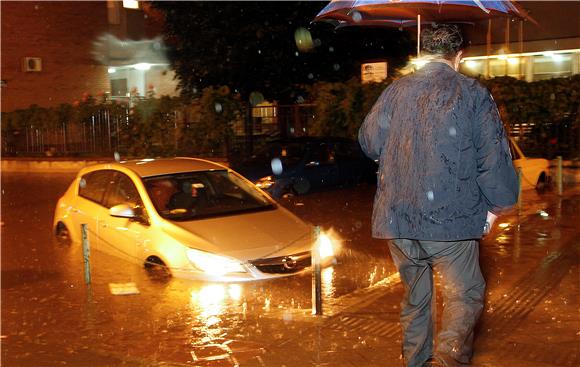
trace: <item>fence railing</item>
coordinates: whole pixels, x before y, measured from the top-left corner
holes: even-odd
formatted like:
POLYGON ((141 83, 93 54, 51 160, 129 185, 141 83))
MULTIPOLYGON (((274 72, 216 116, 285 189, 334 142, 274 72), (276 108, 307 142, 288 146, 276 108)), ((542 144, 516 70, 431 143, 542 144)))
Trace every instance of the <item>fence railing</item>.
MULTIPOLYGON (((49 128, 30 126, 18 129, 2 130, 2 156, 111 156, 116 152, 127 152, 133 142, 130 139, 131 121, 129 108, 112 112, 106 105, 87 118, 80 121, 65 121, 49 128)), ((308 135, 308 129, 314 118, 314 105, 279 105, 277 106, 254 107, 244 112, 245 119, 231 123, 231 141, 223 143, 228 145, 229 153, 244 157, 251 155, 268 141, 276 138, 308 135)), ((167 148, 163 151, 168 155, 207 155, 223 156, 223 150, 210 152, 196 150, 196 144, 177 144, 178 137, 188 135, 188 130, 196 129, 196 125, 187 114, 176 110, 167 120, 162 139, 167 148)))

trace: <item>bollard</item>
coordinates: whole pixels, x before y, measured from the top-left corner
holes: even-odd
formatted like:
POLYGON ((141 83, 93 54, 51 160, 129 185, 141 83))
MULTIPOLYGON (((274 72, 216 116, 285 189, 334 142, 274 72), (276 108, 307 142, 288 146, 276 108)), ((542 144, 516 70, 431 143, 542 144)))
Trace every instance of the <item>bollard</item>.
POLYGON ((520 167, 517 168, 518 182, 519 187, 518 190, 518 199, 517 203, 518 213, 518 215, 521 210, 522 202, 522 189, 523 177, 522 168, 520 167))
POLYGON ((83 255, 84 263, 84 276, 86 285, 91 283, 90 262, 90 246, 88 238, 87 224, 81 224, 82 242, 83 255))
POLYGON ((314 244, 311 252, 312 270, 313 271, 312 278, 312 313, 315 315, 323 315, 322 306, 322 286, 321 267, 320 250, 319 252, 320 245, 319 241, 320 233, 320 227, 316 226, 314 230, 315 238, 314 244))
POLYGON ((563 182, 562 163, 562 156, 558 156, 557 159, 557 185, 558 195, 562 195, 563 191, 563 182))

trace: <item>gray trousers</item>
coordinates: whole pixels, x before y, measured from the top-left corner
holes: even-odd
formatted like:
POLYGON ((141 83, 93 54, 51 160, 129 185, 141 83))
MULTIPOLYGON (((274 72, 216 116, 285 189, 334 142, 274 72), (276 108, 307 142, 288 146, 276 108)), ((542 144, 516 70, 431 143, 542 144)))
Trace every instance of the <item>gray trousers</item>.
POLYGON ((485 282, 479 266, 479 246, 476 240, 449 242, 424 241, 404 239, 394 239, 389 242, 390 251, 394 262, 398 269, 405 289, 405 294, 401 304, 401 322, 403 333, 403 355, 406 367, 421 367, 428 359, 436 354, 457 362, 468 364, 472 356, 474 327, 482 311, 484 304, 485 282), (441 327, 437 336, 437 346, 434 354, 433 347, 433 327, 436 319, 434 289, 433 270, 438 271, 442 278, 441 284, 444 303, 441 327))

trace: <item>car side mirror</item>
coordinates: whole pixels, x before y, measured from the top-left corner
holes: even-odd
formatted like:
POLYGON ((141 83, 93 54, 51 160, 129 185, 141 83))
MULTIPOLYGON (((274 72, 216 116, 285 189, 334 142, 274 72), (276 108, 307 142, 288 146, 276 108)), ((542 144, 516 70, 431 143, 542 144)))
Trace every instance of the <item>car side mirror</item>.
POLYGON ((130 206, 127 204, 121 204, 114 206, 109 209, 109 214, 114 217, 126 218, 130 219, 134 219, 138 218, 138 214, 136 213, 135 209, 130 206))

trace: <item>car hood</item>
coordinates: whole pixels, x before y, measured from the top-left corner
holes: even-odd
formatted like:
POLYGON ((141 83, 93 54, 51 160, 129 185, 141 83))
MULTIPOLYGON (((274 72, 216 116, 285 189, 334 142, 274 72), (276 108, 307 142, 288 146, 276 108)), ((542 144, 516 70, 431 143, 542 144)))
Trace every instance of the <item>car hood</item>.
POLYGON ((310 250, 313 238, 313 230, 311 226, 305 223, 283 208, 279 207, 273 210, 241 214, 183 222, 171 222, 205 242, 207 246, 191 246, 198 249, 208 251, 246 261, 264 258, 278 257, 302 252, 310 250))

